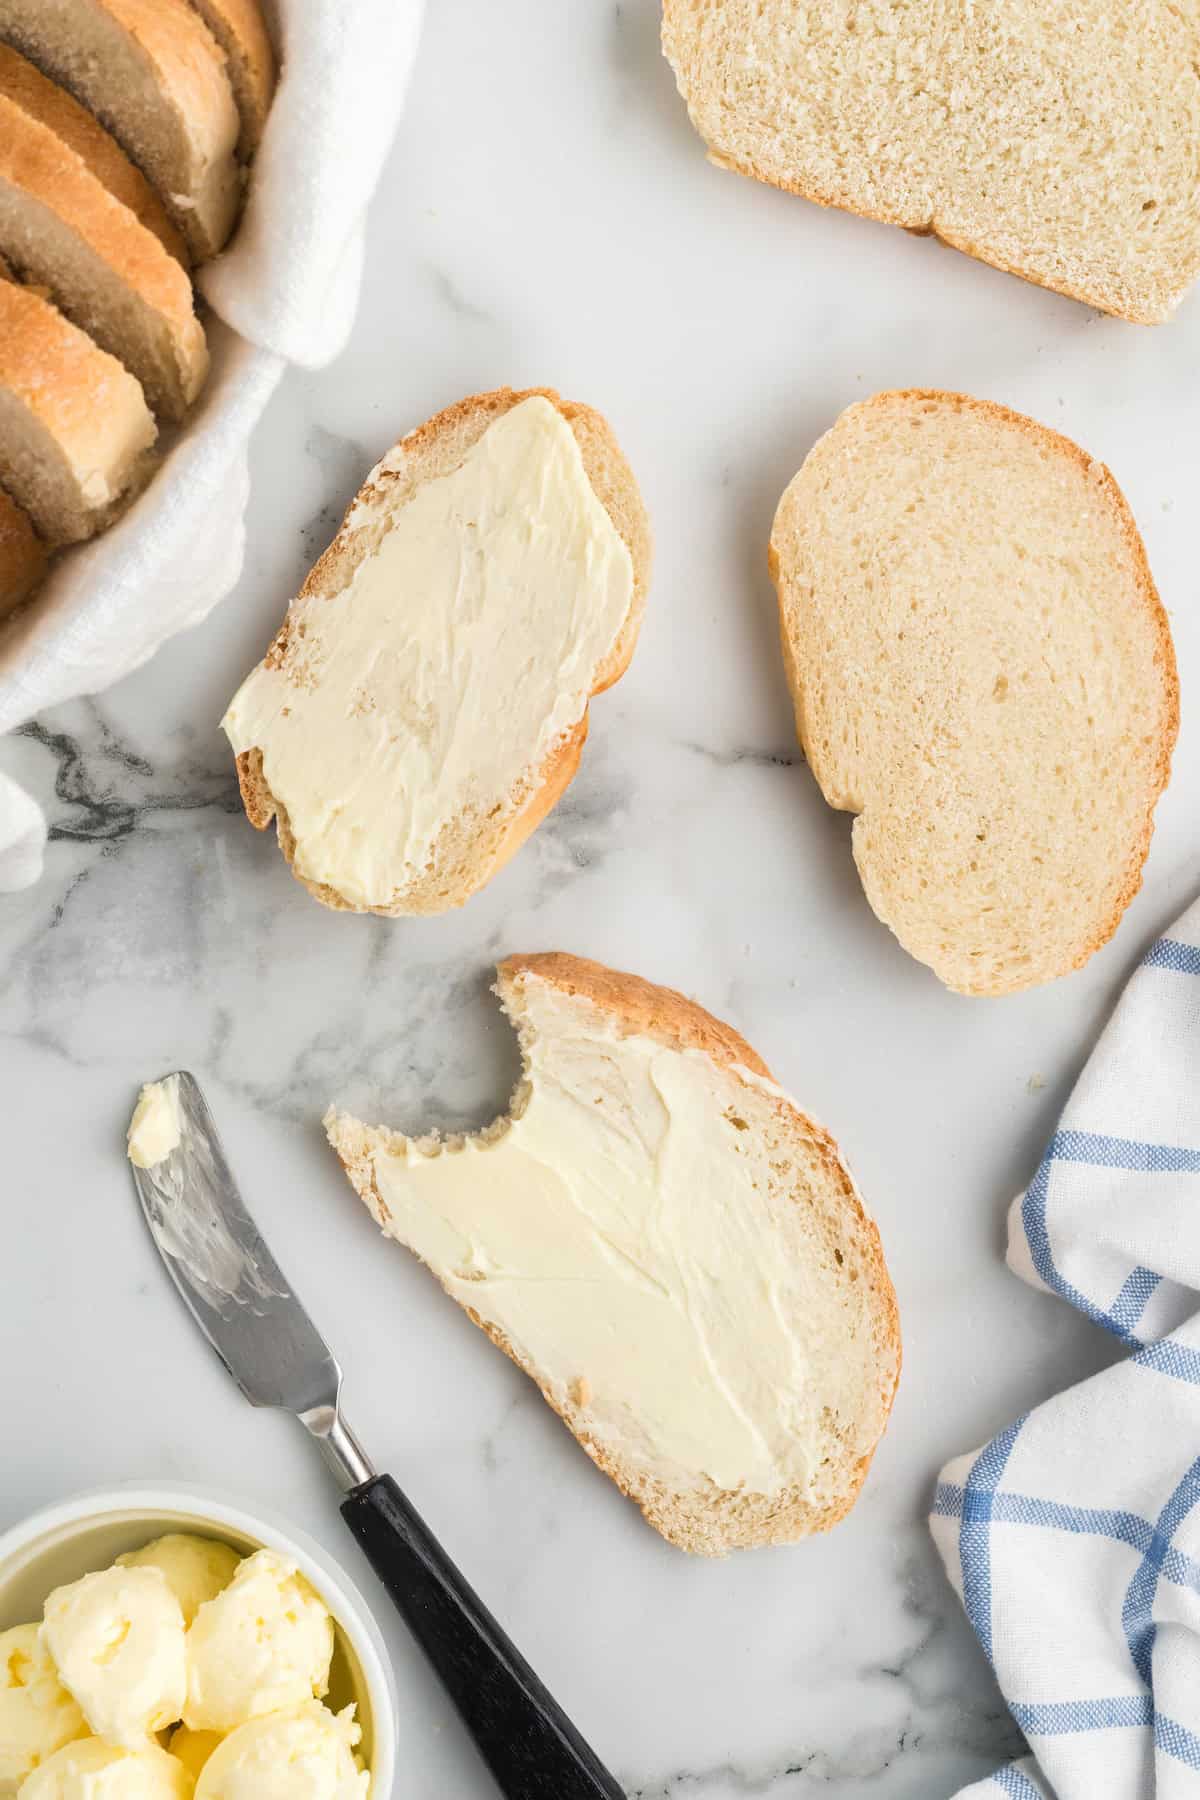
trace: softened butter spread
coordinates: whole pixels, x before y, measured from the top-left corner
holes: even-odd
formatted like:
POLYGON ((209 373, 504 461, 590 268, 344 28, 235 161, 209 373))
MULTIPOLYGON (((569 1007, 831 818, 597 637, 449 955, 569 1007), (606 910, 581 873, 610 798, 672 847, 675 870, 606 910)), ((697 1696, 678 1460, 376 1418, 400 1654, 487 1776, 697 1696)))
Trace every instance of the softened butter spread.
POLYGON ((609 1453, 683 1491, 705 1485, 770 1495, 819 1478, 812 1446, 828 1439, 821 1413, 829 1407, 851 1427, 864 1413, 860 1395, 878 1386, 869 1324, 855 1313, 857 1294, 820 1267, 819 1232, 801 1227, 802 1199, 771 1175, 771 1138, 778 1089, 745 1070, 738 1081, 700 1052, 675 1052, 644 1036, 618 1038, 603 1010, 536 980, 525 983, 523 1027, 529 1083, 511 1118, 478 1137, 437 1142, 393 1136, 373 1155, 381 1225, 428 1263, 458 1301, 503 1333, 561 1406, 579 1407, 585 1431, 609 1453))
POLYGON ((124 1568, 113 1566, 54 1590, 46 1599, 40 1636, 65 1688, 74 1695, 92 1732, 109 1743, 134 1751, 149 1747, 156 1733, 174 1723, 182 1712, 186 1683, 187 1659, 184 1618, 178 1601, 160 1570, 148 1567, 124 1568))
POLYGON ((143 1085, 127 1131, 128 1159, 138 1167, 149 1168, 157 1166, 179 1145, 181 1133, 177 1078, 171 1075, 165 1081, 143 1085))
POLYGON ((236 753, 259 748, 267 785, 288 813, 297 872, 363 906, 384 905, 428 865, 442 826, 463 814, 483 818, 504 805, 584 712, 597 668, 611 651, 628 613, 634 582, 631 554, 588 480, 576 439, 560 412, 544 398, 531 396, 495 421, 451 474, 425 483, 389 520, 387 499, 358 505, 351 524, 386 530, 338 596, 316 595, 292 604, 285 650, 256 667, 235 696, 222 724, 236 753))

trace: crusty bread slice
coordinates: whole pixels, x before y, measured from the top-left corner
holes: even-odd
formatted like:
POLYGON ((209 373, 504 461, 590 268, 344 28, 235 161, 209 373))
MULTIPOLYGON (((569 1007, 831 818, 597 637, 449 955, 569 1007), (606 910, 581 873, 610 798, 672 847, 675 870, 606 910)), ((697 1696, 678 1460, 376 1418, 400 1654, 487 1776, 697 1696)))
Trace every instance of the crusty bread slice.
POLYGON ((1066 438, 1000 406, 951 393, 887 392, 850 408, 816 445, 779 502, 769 556, 779 595, 783 650, 801 744, 828 803, 856 814, 852 847, 868 900, 906 948, 958 992, 996 995, 1053 979, 1077 967, 1110 938, 1138 886, 1178 728, 1178 684, 1171 637, 1133 518, 1112 474, 1066 438))
POLYGON ((149 230, 178 261, 186 262, 188 254, 183 240, 170 221, 157 195, 106 129, 65 90, 46 77, 18 51, 0 43, 0 93, 52 131, 80 157, 97 180, 149 230))
POLYGON ((900 1368, 900 1322, 879 1239, 834 1141, 775 1086, 762 1060, 738 1034, 675 992, 567 954, 513 957, 500 965, 497 992, 521 1039, 524 1071, 507 1116, 476 1137, 410 1138, 329 1111, 325 1129, 355 1188, 385 1233, 416 1252, 487 1335, 530 1375, 588 1453, 671 1543, 700 1555, 793 1541, 838 1523, 855 1501, 890 1410, 900 1368))
POLYGON ((46 564, 45 547, 37 536, 30 519, 0 487, 0 619, 10 613, 30 595, 41 580, 46 564))
POLYGON ((18 49, 99 118, 152 183, 197 261, 215 255, 229 238, 241 197, 241 183, 234 155, 240 124, 222 50, 186 0, 0 0, 0 37, 18 49))
MULTIPOLYGON (((235 750, 242 795, 249 821, 262 830, 276 817, 280 845, 293 871, 314 896, 330 907, 392 915, 438 913, 462 904, 510 858, 556 803, 576 772, 588 728, 587 700, 619 680, 632 658, 649 578, 651 551, 649 525, 635 479, 606 420, 591 408, 562 400, 553 390, 500 390, 465 399, 419 427, 388 452, 353 501, 337 536, 307 577, 266 657, 232 702, 224 724, 235 750), (456 475, 492 425, 527 401, 551 405, 569 426, 589 486, 626 548, 632 567, 631 591, 623 622, 599 664, 584 671, 578 706, 549 743, 540 762, 529 761, 507 792, 463 797, 460 807, 447 812, 427 857, 393 888, 354 892, 317 874, 279 784, 288 762, 281 758, 274 779, 253 730, 239 723, 242 698, 261 680, 279 688, 272 705, 285 701, 294 725, 305 718, 306 697, 318 689, 330 657, 314 648, 364 565, 377 557, 396 522, 429 485, 456 475)), ((393 624, 396 640, 372 646, 371 669, 364 668, 361 710, 397 742, 429 739, 429 710, 462 670, 463 658, 452 649, 442 677, 398 640, 406 622, 399 606, 446 609, 457 595, 440 590, 397 597, 393 624)), ((389 808, 331 792, 313 804, 321 818, 335 814, 365 844, 387 845, 395 826, 389 808)), ((496 695, 490 672, 476 663, 477 681, 462 716, 496 695)), ((474 520, 462 522, 464 568, 479 558, 474 520)), ((364 743, 364 768, 374 752, 364 743)), ((528 643, 531 659, 540 645, 528 643)))
POLYGON ((179 419, 199 392, 209 365, 204 333, 194 313, 192 290, 186 272, 148 229, 96 178, 82 158, 58 135, 11 100, 0 96, 0 252, 24 279, 47 288, 63 312, 136 375, 154 411, 171 420, 179 419))
POLYGON ((137 381, 115 359, 100 349, 38 292, 0 278, 0 480, 50 545, 82 540, 103 528, 142 486, 152 470, 155 427, 137 381))
POLYGON ((227 72, 240 116, 239 155, 248 160, 259 144, 273 96, 276 79, 276 63, 271 40, 257 0, 189 0, 227 57, 227 72))
POLYGON ((1005 4, 803 5, 787 0, 663 0, 663 43, 691 117, 714 163, 829 205, 928 234, 997 267, 1138 323, 1168 317, 1200 270, 1200 11, 1169 0, 1005 0, 1005 4))

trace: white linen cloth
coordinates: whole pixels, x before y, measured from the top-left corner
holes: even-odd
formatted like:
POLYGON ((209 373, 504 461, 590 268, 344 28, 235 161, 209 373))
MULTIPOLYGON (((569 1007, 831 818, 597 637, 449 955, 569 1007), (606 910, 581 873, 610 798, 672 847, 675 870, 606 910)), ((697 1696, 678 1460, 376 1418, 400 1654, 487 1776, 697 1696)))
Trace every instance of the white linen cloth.
POLYGON ((1016 1720, 1035 1753, 964 1791, 979 1800, 1001 1793, 1027 1800, 1196 1800, 1200 1795, 1200 908, 1198 901, 1151 950, 1131 979, 1062 1116, 1033 1181, 1010 1213, 1008 1262, 1020 1277, 1066 1300, 1119 1338, 1129 1352, 1117 1365, 1036 1408, 978 1451, 949 1463, 938 1482, 932 1521, 933 1536, 1016 1720))
MULTIPOLYGON (((365 214, 398 122, 417 43, 424 0, 276 0, 281 79, 256 161, 243 219, 228 251, 199 271, 198 284, 211 309, 206 320, 214 363, 206 390, 147 490, 110 532, 62 558, 35 603, 0 633, 0 734, 48 707, 103 688, 139 666, 171 635, 200 619, 235 586, 243 563, 248 440, 286 365, 320 366, 339 353, 351 328, 362 276, 365 214)), ((12 780, 0 780, 0 892, 27 885, 40 873, 44 824, 34 803, 12 780)))

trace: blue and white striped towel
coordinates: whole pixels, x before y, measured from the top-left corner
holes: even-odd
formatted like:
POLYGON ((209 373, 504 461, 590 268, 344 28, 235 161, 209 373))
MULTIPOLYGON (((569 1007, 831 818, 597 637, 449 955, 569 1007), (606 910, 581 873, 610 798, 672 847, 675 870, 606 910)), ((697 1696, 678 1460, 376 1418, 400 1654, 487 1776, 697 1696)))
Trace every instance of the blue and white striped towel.
POLYGON ((1152 949, 1134 975, 1069 1102, 1031 1186, 1010 1211, 1009 1264, 1024 1280, 1062 1297, 1121 1339, 1130 1352, 1119 1364, 1035 1409, 979 1450, 946 1466, 937 1489, 931 1528, 947 1569, 1033 1754, 965 1791, 978 1800, 1000 1794, 1035 1800, 1200 1800, 1200 901, 1152 949))

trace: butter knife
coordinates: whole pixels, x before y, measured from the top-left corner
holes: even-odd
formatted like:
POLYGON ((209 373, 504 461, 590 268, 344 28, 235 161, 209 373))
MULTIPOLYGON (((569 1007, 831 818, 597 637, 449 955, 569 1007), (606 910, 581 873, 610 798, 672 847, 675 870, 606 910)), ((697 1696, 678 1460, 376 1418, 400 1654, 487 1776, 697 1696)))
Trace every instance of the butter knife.
POLYGON ((342 1370, 292 1289, 242 1201, 200 1087, 190 1073, 179 1072, 163 1080, 175 1102, 180 1142, 152 1167, 132 1167, 138 1198, 152 1237, 181 1298, 251 1405, 291 1411, 313 1436, 344 1492, 343 1517, 444 1685, 502 1793, 514 1800, 625 1800, 619 1787, 429 1531, 391 1476, 377 1473, 341 1411, 342 1370))

